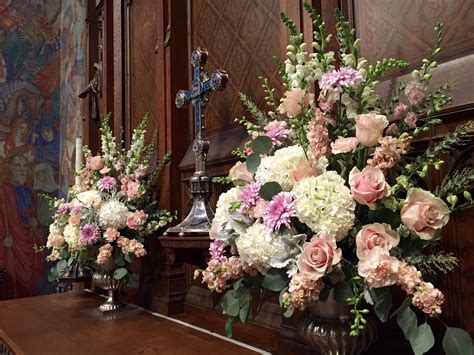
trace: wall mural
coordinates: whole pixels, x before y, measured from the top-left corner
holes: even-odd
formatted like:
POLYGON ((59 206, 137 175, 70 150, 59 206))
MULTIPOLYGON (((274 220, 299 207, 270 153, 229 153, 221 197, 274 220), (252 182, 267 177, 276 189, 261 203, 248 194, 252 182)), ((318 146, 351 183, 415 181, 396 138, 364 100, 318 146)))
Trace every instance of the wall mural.
MULTIPOLYGON (((64 27, 60 0, 41 1, 37 0, 2 0, 0 4, 0 266, 7 269, 6 282, 0 284, 0 298, 24 297, 52 292, 51 287, 46 277, 48 266, 45 262, 45 254, 34 252, 34 245, 44 245, 51 217, 45 195, 56 197, 60 195, 59 181, 64 178, 63 169, 60 169, 60 146, 69 139, 66 135, 75 133, 62 130, 70 116, 61 111, 62 89, 73 85, 69 83, 60 85, 60 79, 62 63, 69 65, 69 71, 78 72, 75 60, 72 64, 62 56, 62 35, 60 29, 64 27)), ((72 162, 62 156, 61 161, 67 171, 72 162)), ((70 27, 68 31, 74 31, 74 26, 70 27)), ((64 10, 71 6, 66 4, 64 10)))

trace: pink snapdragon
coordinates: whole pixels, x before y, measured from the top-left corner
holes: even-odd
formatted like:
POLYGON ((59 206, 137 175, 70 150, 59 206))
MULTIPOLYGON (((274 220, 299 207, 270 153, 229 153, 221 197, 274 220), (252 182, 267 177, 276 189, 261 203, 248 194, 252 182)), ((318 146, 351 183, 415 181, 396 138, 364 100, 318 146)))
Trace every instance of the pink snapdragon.
POLYGON ((405 113, 407 109, 407 105, 403 104, 404 103, 399 103, 395 108, 393 114, 394 118, 398 119, 399 118, 405 113))
POLYGON ((341 92, 344 87, 356 86, 363 82, 363 77, 360 71, 352 68, 347 67, 343 67, 338 70, 334 70, 323 74, 321 79, 319 83, 320 88, 325 95, 329 89, 331 89, 337 92, 341 92))
POLYGON ((216 260, 216 261, 220 262, 224 261, 224 251, 226 246, 225 242, 224 242, 220 240, 216 240, 212 242, 211 242, 209 247, 209 251, 212 259, 216 260))
POLYGON ((300 273, 295 273, 292 277, 290 281, 288 291, 283 294, 282 298, 284 307, 288 309, 291 305, 297 309, 304 309, 304 305, 317 300, 319 297, 321 291, 325 286, 324 282, 320 279, 314 279, 308 278, 304 275, 300 273))
POLYGON ((312 119, 308 125, 307 139, 308 139, 313 157, 316 160, 326 155, 329 151, 329 139, 328 130, 325 125, 318 122, 312 119))
POLYGON ((444 302, 445 298, 441 291, 437 289, 430 283, 422 282, 418 287, 413 297, 413 305, 417 307, 427 314, 433 317, 440 315, 442 312, 441 306, 444 302))
POLYGON ((107 228, 104 234, 104 239, 105 237, 106 241, 110 242, 110 243, 114 241, 121 236, 120 235, 120 234, 116 229, 112 228, 107 228))
POLYGON ((422 276, 421 272, 417 270, 414 266, 410 265, 405 262, 400 262, 398 276, 397 285, 401 287, 407 294, 412 295, 415 293, 417 285, 422 282, 422 276))
POLYGON ((408 152, 412 138, 408 136, 403 138, 394 138, 390 136, 386 136, 378 139, 379 146, 376 147, 372 157, 366 162, 373 167, 383 170, 389 169, 395 166, 400 159, 404 155, 408 152))
POLYGON ((290 218, 296 215, 295 203, 293 194, 289 192, 281 192, 276 195, 271 200, 266 207, 263 219, 264 219, 264 223, 267 229, 274 231, 279 230, 283 224, 288 228, 290 228, 290 218))
POLYGON ((408 112, 406 116, 404 120, 404 121, 410 129, 412 129, 416 127, 417 119, 417 117, 415 113, 411 112, 408 112))
POLYGON ((99 253, 96 261, 98 265, 103 265, 107 263, 112 255, 112 252, 113 248, 111 244, 105 244, 99 248, 99 253))
POLYGON ((146 251, 142 243, 141 243, 134 239, 129 239, 125 237, 121 236, 117 238, 117 244, 121 249, 124 255, 132 253, 133 254, 137 257, 140 257, 146 255, 146 251))
POLYGON ((413 80, 406 85, 405 90, 405 94, 407 98, 409 103, 412 105, 417 105, 421 103, 421 102, 425 97, 425 91, 424 87, 419 81, 413 80))

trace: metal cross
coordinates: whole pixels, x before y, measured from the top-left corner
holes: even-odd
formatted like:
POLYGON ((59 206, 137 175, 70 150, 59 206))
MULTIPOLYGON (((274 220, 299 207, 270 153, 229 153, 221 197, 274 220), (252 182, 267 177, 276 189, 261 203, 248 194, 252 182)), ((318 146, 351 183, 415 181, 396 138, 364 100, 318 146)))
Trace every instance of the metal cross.
POLYGON ((209 141, 204 137, 205 133, 206 119, 204 109, 209 99, 210 92, 217 90, 223 90, 228 80, 228 76, 226 72, 222 70, 216 70, 209 79, 207 74, 204 70, 207 60, 208 54, 205 49, 199 48, 192 53, 191 60, 193 68, 193 73, 192 88, 188 90, 182 90, 178 91, 175 101, 176 106, 180 108, 186 103, 191 102, 194 109, 194 131, 195 136, 193 144, 193 151, 195 155, 196 163, 195 171, 190 180, 190 188, 193 199, 193 205, 187 217, 178 225, 167 230, 165 234, 178 233, 180 237, 188 234, 207 233, 210 229, 211 224, 214 214, 210 206, 209 199, 212 192, 212 186, 210 178, 206 171, 206 161, 209 148, 209 141))

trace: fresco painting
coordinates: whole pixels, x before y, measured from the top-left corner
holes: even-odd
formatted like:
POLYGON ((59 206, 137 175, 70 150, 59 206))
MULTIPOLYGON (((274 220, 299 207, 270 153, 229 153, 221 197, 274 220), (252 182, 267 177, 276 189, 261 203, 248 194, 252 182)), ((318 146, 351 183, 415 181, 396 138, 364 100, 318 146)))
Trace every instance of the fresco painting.
MULTIPOLYGON (((62 20, 74 20, 63 15, 64 11, 74 12, 71 6, 82 7, 81 1, 63 1, 63 8, 59 0, 40 1, 32 0, 3 0, 0 5, 0 267, 5 267, 7 271, 6 282, 0 286, 0 299, 38 295, 54 291, 46 278, 48 266, 43 252, 35 252, 34 247, 45 244, 51 217, 45 195, 56 197, 63 195, 66 190, 60 187, 60 180, 69 179, 69 172, 65 177, 64 171, 70 170, 72 154, 60 156, 60 147, 73 140, 77 131, 63 131, 71 117, 78 117, 80 113, 61 112, 61 100, 66 99, 65 105, 70 104, 75 88, 71 80, 76 76, 83 75, 82 69, 84 54, 77 53, 77 49, 64 53, 61 47, 65 44, 72 46, 78 42, 64 39, 83 36, 84 20, 80 25, 68 26, 62 20), (68 73, 67 78, 61 78, 62 72, 68 73), (69 70, 60 70, 67 65, 69 70), (72 58, 62 56, 71 54, 72 58), (67 29, 64 34, 60 29, 67 29)), ((78 105, 69 105, 73 109, 79 109, 78 105)))

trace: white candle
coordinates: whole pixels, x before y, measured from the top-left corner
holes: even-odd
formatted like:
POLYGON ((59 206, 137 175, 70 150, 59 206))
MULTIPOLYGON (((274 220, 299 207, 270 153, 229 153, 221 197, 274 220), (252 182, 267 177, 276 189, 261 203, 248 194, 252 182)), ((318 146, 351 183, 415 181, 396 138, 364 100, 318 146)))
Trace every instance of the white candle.
MULTIPOLYGON (((78 136, 76 139, 75 152, 75 170, 76 174, 78 174, 81 169, 82 161, 82 156, 83 142, 82 137, 78 136)), ((76 175, 75 180, 75 184, 79 184, 80 182, 80 176, 76 175)))

